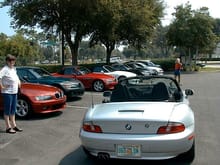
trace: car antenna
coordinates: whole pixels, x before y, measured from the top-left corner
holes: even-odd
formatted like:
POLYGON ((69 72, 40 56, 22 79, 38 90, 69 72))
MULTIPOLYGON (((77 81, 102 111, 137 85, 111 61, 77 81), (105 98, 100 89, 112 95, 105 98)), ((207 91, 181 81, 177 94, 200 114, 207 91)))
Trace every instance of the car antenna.
POLYGON ((93 92, 91 90, 91 96, 92 104, 92 108, 94 108, 94 103, 93 92))

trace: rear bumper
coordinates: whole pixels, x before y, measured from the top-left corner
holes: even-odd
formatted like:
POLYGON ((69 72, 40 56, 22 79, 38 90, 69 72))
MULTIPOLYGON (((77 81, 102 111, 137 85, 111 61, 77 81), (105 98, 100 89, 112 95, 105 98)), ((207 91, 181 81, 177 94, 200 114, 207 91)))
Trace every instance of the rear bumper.
POLYGON ((98 153, 105 153, 109 154, 110 158, 134 159, 157 160, 173 158, 177 156, 188 151, 193 146, 194 138, 189 138, 194 135, 194 131, 187 130, 184 132, 176 134, 162 135, 131 135, 111 134, 107 134, 89 133, 82 130, 80 132, 80 137, 82 145, 87 151, 94 156, 98 156, 98 153), (118 144, 135 145, 141 145, 141 157, 121 157, 117 155, 117 151, 116 147, 118 144))

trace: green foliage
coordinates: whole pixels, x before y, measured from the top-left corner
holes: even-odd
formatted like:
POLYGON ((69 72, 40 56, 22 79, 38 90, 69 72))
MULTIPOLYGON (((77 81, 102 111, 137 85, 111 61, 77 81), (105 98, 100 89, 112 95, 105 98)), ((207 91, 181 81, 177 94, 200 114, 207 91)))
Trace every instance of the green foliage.
POLYGON ((173 71, 174 69, 175 59, 171 58, 160 58, 156 59, 151 59, 152 62, 156 64, 159 64, 164 71, 173 71))
POLYGON ((13 19, 12 23, 15 28, 19 28, 23 27, 28 28, 32 28, 37 26, 44 30, 47 33, 53 34, 62 32, 65 36, 65 40, 68 44, 72 55, 72 64, 77 64, 78 56, 78 50, 83 37, 91 36, 91 45, 96 44, 100 42, 106 46, 107 63, 109 62, 111 54, 117 44, 119 44, 124 41, 139 49, 143 43, 147 42, 155 28, 160 22, 160 18, 162 17, 163 5, 161 0, 149 0, 145 1, 141 0, 78 0, 40 0, 24 1, 4 0, 5 4, 10 5, 10 14, 13 19))
POLYGON ((59 71, 63 66, 61 65, 45 65, 41 64, 43 65, 34 65, 32 66, 37 66, 46 70, 51 73, 59 71))
POLYGON ((22 33, 17 33, 17 34, 11 37, 9 37, 5 35, 0 35, 0 56, 6 57, 5 56, 8 54, 12 54, 16 56, 17 58, 17 65, 26 65, 34 62, 34 61, 39 55, 38 46, 36 45, 32 45, 30 44, 30 40, 25 38, 22 33))
POLYGON ((176 7, 176 11, 174 14, 175 18, 174 20, 170 25, 167 35, 169 42, 170 45, 175 46, 180 50, 182 54, 187 55, 190 57, 194 55, 198 56, 199 53, 208 53, 213 52, 214 48, 216 47, 217 41, 217 37, 214 33, 213 31, 214 27, 214 19, 209 16, 208 8, 203 7, 196 11, 192 10, 190 4, 186 2, 185 6, 181 5, 176 7))

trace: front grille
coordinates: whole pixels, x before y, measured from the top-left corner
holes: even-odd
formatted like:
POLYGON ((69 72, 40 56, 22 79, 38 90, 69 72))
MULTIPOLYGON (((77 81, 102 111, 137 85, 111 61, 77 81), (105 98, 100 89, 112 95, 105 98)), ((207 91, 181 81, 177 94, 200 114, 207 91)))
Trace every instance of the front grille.
POLYGON ((57 104, 52 106, 52 110, 54 110, 62 108, 64 105, 65 104, 57 104))

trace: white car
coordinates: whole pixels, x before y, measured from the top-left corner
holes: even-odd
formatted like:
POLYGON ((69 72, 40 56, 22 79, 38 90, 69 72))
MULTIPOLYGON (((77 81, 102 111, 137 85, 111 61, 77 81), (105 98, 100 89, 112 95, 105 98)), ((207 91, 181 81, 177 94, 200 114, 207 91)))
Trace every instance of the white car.
POLYGON ((147 60, 139 60, 137 61, 145 64, 148 66, 158 67, 161 68, 161 66, 152 62, 153 61, 147 60))
POLYGON ((114 77, 119 81, 125 78, 133 77, 137 76, 137 74, 127 71, 118 71, 116 70, 112 67, 108 65, 105 65, 101 66, 97 66, 93 68, 93 72, 99 72, 110 75, 114 76, 114 77))
POLYGON ((163 69, 155 65, 156 66, 151 65, 147 65, 145 62, 141 61, 137 62, 134 63, 137 63, 135 64, 142 68, 147 68, 156 72, 158 76, 159 75, 163 75, 164 73, 163 69))
POLYGON ((141 77, 129 78, 123 80, 118 83, 113 91, 105 91, 103 94, 105 98, 102 103, 91 106, 85 114, 82 123, 79 135, 81 140, 81 144, 86 154, 92 157, 97 157, 101 159, 108 159, 112 158, 121 159, 134 159, 157 160, 168 159, 178 157, 181 161, 192 162, 195 155, 195 126, 194 113, 190 107, 188 96, 193 94, 193 90, 189 89, 182 90, 174 78, 166 76, 149 76, 141 77))

